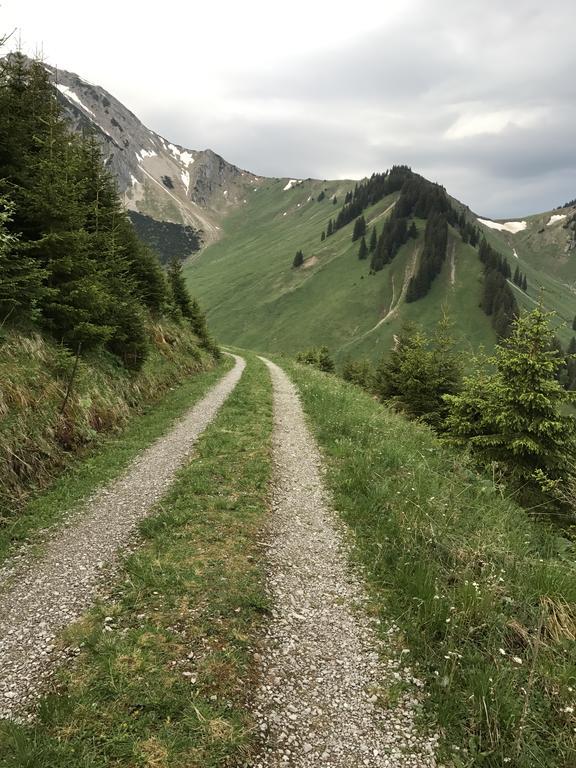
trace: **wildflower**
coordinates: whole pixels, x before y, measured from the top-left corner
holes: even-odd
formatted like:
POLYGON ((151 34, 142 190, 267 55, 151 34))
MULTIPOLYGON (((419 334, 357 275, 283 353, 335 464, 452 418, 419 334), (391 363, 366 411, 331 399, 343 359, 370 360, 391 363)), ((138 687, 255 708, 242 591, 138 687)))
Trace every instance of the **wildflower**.
POLYGON ((570 706, 566 706, 563 711, 568 714, 573 714, 574 712, 574 707, 570 706))
POLYGON ((499 648, 499 653, 503 656, 505 656, 506 655, 506 651, 502 648, 499 648))
POLYGON ((518 664, 522 664, 523 662, 521 658, 516 656, 514 656, 512 660, 516 663, 518 664))

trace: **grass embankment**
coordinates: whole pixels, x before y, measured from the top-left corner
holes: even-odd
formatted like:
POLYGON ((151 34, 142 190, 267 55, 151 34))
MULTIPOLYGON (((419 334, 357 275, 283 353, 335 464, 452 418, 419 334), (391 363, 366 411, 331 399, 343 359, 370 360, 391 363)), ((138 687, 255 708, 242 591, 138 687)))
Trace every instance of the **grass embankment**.
POLYGON ((427 685, 426 711, 443 733, 443 759, 448 765, 523 768, 566 768, 576 765, 576 573, 573 547, 513 503, 487 478, 475 474, 463 456, 446 450, 428 428, 405 421, 350 384, 296 364, 286 364, 301 390, 303 404, 328 463, 327 478, 337 507, 356 534, 355 556, 363 563, 385 628, 392 621, 400 627, 399 648, 411 650, 405 657, 427 685))
POLYGON ((138 413, 151 404, 159 401, 169 389, 214 366, 214 359, 201 349, 195 336, 184 327, 167 322, 149 327, 150 352, 142 369, 135 373, 128 372, 113 356, 102 353, 82 356, 76 369, 74 357, 70 352, 39 335, 24 335, 14 331, 5 333, 0 339, 0 537, 5 526, 18 525, 17 518, 29 493, 45 487, 74 459, 99 443, 102 435, 119 432, 138 413))
POLYGON ((143 546, 126 560, 123 575, 109 600, 101 603, 67 633, 66 643, 82 648, 76 662, 58 673, 53 692, 43 703, 35 726, 0 723, 0 764, 8 768, 49 768, 129 766, 164 768, 202 768, 239 764, 249 751, 255 736, 245 703, 252 677, 251 657, 256 635, 267 609, 260 566, 259 533, 267 507, 272 419, 271 385, 263 363, 252 357, 239 384, 198 444, 192 461, 180 472, 172 489, 158 507, 156 515, 142 523, 143 546))

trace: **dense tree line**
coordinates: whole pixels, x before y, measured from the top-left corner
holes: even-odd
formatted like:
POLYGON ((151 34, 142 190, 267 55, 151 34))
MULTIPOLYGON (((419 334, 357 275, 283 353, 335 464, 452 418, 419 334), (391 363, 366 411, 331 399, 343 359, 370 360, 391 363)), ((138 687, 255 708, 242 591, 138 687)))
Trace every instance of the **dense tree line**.
POLYGON ((439 211, 433 211, 428 217, 426 225, 423 250, 418 263, 415 274, 411 278, 407 288, 406 302, 413 302, 427 294, 434 279, 440 272, 445 259, 448 239, 448 224, 445 214, 439 211))
MULTIPOLYGON (((129 368, 139 368, 147 355, 146 318, 168 312, 180 318, 183 314, 156 256, 138 238, 119 199, 114 180, 103 165, 97 140, 91 135, 79 136, 68 130, 45 68, 38 62, 31 62, 22 55, 12 54, 0 63, 0 197, 0 320, 15 323, 37 323, 59 341, 75 349, 107 348, 129 368)), ((211 344, 207 334, 201 341, 211 344)))
POLYGON ((526 293, 527 287, 527 278, 525 274, 521 272, 520 268, 517 266, 513 274, 512 278, 512 282, 522 290, 526 293))
POLYGON ((373 174, 370 178, 356 184, 355 189, 346 196, 347 200, 333 222, 333 231, 335 232, 350 223, 364 212, 367 208, 376 203, 388 195, 401 190, 405 181, 413 174, 408 166, 394 166, 386 173, 373 174))
POLYGON ((484 266, 484 276, 481 301, 480 305, 485 314, 491 317, 492 324, 499 338, 505 337, 509 334, 512 324, 518 313, 518 307, 511 288, 508 282, 512 276, 510 265, 505 257, 493 249, 484 238, 480 241, 479 250, 479 256, 484 266))
POLYGON ((477 246, 480 239, 480 234, 478 228, 470 222, 463 210, 462 210, 458 216, 458 227, 463 243, 469 244, 473 247, 477 246))
POLYGON ((404 217, 397 217, 394 211, 384 224, 371 258, 370 267, 373 272, 380 271, 387 264, 391 262, 402 245, 408 240, 409 236, 408 220, 404 217))
POLYGON ((159 221, 151 217, 135 211, 129 211, 128 215, 140 239, 153 250, 164 264, 168 264, 175 258, 183 259, 190 254, 199 250, 201 244, 198 231, 190 226, 171 222, 159 221))
POLYGON ((366 232, 366 222, 363 214, 355 220, 354 225, 352 236, 352 242, 354 242, 361 238, 365 236, 366 232))
POLYGON ((335 219, 331 218, 321 236, 323 240, 353 221, 352 241, 361 240, 357 256, 363 261, 370 254, 370 272, 378 272, 393 260, 401 246, 411 238, 418 238, 418 231, 414 219, 426 220, 423 249, 408 287, 406 301, 413 302, 427 295, 434 280, 441 270, 446 257, 449 226, 455 228, 460 234, 462 241, 478 249, 479 257, 484 266, 481 307, 490 318, 499 338, 506 336, 518 311, 516 301, 508 281, 513 281, 522 291, 527 289, 527 278, 518 268, 513 276, 507 260, 487 243, 475 223, 465 211, 453 203, 442 186, 429 181, 406 166, 395 166, 384 174, 374 174, 346 194, 344 204, 335 219), (364 213, 367 208, 393 192, 400 193, 393 209, 379 235, 374 225, 371 230, 368 243, 365 239, 368 227, 364 213))

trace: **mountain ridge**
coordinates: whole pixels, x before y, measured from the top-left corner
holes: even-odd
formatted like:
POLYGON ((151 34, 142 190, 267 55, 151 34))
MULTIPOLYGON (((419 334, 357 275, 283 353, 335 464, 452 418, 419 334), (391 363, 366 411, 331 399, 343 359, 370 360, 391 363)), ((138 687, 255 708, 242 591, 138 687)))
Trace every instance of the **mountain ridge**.
POLYGON ((156 220, 191 226, 198 230, 203 243, 208 244, 219 238, 219 223, 227 211, 241 205, 249 191, 259 183, 260 177, 227 161, 211 149, 195 150, 170 141, 145 126, 136 115, 106 90, 85 80, 75 73, 44 64, 58 95, 59 101, 72 128, 77 131, 93 130, 99 141, 106 165, 116 178, 119 191, 128 210, 144 214, 156 220))

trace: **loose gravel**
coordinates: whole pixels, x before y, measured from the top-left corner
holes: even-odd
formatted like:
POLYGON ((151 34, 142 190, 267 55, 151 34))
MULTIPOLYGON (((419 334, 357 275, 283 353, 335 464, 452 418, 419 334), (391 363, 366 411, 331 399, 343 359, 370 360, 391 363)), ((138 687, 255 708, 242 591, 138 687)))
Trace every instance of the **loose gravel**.
POLYGON ((94 601, 117 562, 120 551, 128 545, 139 521, 146 516, 166 492, 177 470, 190 455, 197 439, 215 416, 240 379, 245 365, 243 358, 235 357, 235 366, 184 417, 169 433, 158 440, 142 453, 118 480, 95 494, 85 505, 83 512, 51 535, 40 559, 25 555, 0 570, 0 706, 0 718, 28 719, 29 708, 65 653, 57 653, 54 648, 57 633, 78 618, 94 601))
POLYGON ((275 411, 273 512, 270 531, 268 584, 274 611, 260 659, 262 681, 256 694, 255 714, 263 739, 263 749, 251 768, 277 768, 282 765, 297 768, 358 768, 363 765, 383 768, 434 768, 437 737, 422 737, 415 729, 414 716, 420 704, 422 685, 404 665, 396 647, 397 628, 389 627, 390 648, 378 641, 375 624, 366 611, 367 596, 359 576, 349 567, 345 531, 332 510, 323 486, 320 454, 306 424, 295 388, 281 368, 265 360, 271 372, 275 396, 275 411), (388 709, 381 706, 391 688, 400 694, 388 709))

